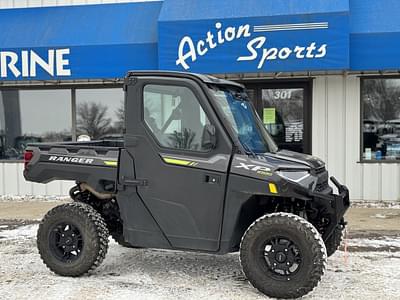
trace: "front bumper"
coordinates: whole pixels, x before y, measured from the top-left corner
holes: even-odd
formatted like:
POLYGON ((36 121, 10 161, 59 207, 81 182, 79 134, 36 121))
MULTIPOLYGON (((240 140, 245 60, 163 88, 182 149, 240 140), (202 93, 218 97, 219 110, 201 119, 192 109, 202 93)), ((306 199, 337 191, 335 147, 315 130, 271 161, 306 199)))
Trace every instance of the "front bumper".
POLYGON ((330 178, 332 182, 338 189, 338 194, 331 193, 327 194, 315 192, 311 192, 310 195, 313 199, 316 206, 321 208, 323 212, 323 216, 329 218, 329 223, 325 226, 322 237, 325 242, 330 236, 334 230, 338 226, 345 226, 344 222, 343 217, 350 205, 349 192, 348 188, 340 183, 332 176, 330 178))

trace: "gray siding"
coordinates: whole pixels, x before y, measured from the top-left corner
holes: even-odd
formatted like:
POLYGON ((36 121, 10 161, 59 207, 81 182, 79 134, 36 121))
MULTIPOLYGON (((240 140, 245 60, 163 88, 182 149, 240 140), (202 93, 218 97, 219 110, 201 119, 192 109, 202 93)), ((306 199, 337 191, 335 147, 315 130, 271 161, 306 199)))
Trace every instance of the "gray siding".
POLYGON ((350 76, 322 76, 315 79, 313 86, 313 135, 313 155, 317 156, 326 161, 330 173, 348 185, 352 199, 398 201, 400 200, 400 164, 386 164, 382 163, 370 164, 359 164, 360 154, 360 80, 357 75, 350 76))
POLYGON ((12 163, 0 162, 0 195, 14 195, 18 196, 29 195, 40 195, 44 196, 48 195, 51 196, 68 195, 69 188, 74 185, 74 181, 56 181, 46 184, 33 183, 25 181, 23 174, 23 163, 12 163))

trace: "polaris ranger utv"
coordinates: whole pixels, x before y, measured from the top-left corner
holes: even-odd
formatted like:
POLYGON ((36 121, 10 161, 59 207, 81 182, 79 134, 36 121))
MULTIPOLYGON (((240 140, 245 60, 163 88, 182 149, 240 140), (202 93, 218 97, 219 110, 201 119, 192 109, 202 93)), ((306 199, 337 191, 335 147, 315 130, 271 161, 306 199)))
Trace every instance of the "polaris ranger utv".
POLYGON ((153 72, 129 72, 125 80, 125 135, 122 141, 95 141, 71 143, 32 144, 26 149, 24 175, 27 180, 44 183, 56 180, 76 180, 76 185, 71 190, 70 195, 74 202, 56 207, 47 213, 39 226, 37 244, 41 257, 50 270, 64 276, 79 276, 97 267, 106 256, 109 234, 121 245, 130 247, 153 248, 204 252, 218 254, 240 251, 240 259, 244 272, 251 284, 266 295, 281 298, 293 298, 307 294, 318 284, 324 272, 327 259, 338 248, 345 223, 343 217, 349 205, 349 194, 347 188, 331 178, 339 193, 335 195, 328 183, 328 173, 323 162, 316 157, 278 149, 269 135, 248 98, 242 85, 209 76, 185 73, 153 72))

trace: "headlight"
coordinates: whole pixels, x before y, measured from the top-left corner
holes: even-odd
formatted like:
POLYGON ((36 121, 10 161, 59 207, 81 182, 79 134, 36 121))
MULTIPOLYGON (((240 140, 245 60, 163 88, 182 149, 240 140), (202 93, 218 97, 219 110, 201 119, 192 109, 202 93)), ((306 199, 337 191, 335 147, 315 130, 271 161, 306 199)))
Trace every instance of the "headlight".
POLYGON ((294 170, 292 171, 286 170, 282 171, 277 171, 277 174, 282 177, 291 181, 295 182, 299 182, 308 177, 309 175, 310 177, 309 171, 303 170, 294 170))

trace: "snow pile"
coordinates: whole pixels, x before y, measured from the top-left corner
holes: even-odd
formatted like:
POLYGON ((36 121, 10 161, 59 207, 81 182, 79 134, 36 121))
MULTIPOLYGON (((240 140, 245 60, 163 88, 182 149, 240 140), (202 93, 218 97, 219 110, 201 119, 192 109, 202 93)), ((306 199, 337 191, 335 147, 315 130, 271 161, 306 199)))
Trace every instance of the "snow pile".
POLYGON ((0 202, 24 202, 31 201, 36 202, 34 201, 43 202, 47 202, 70 201, 70 200, 69 196, 59 196, 55 195, 49 196, 26 195, 22 196, 12 195, 0 195, 0 202))
POLYGON ((380 201, 360 200, 352 200, 351 203, 351 207, 371 208, 387 208, 400 209, 400 198, 399 201, 380 201))

